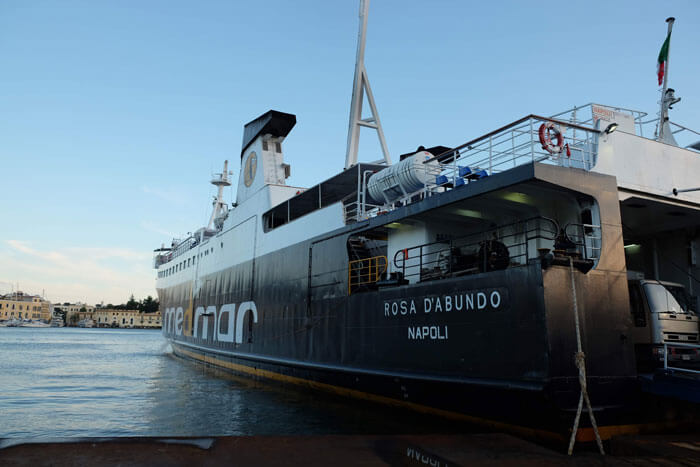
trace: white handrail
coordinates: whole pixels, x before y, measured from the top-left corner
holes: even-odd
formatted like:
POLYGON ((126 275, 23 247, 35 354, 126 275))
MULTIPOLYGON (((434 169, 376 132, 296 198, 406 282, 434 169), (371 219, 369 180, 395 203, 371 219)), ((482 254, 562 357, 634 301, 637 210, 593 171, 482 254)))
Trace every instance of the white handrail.
POLYGON ((670 343, 664 342, 664 370, 671 370, 696 374, 700 374, 700 371, 686 368, 676 367, 672 367, 668 366, 668 346, 675 347, 693 348, 700 351, 700 345, 696 344, 678 343, 670 343))

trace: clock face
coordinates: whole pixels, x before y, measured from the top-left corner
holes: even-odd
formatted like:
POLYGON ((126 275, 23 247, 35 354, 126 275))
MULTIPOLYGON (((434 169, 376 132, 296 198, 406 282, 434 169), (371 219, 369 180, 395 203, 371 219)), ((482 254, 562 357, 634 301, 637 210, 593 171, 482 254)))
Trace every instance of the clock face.
POLYGON ((246 160, 244 168, 244 183, 246 187, 250 187, 255 177, 257 166, 257 156, 255 152, 251 152, 246 160))

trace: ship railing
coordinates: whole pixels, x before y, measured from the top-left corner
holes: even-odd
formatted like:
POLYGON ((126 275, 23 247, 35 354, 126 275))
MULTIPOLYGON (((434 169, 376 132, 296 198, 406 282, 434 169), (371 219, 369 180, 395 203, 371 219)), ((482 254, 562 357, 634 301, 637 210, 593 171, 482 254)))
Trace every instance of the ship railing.
MULTIPOLYGON (((676 123, 669 121, 671 132, 675 137, 680 134, 680 138, 675 138, 680 148, 681 147, 688 148, 692 146, 692 149, 699 150, 696 146, 698 142, 698 137, 700 137, 700 132, 691 129, 676 123)), ((642 122, 644 126, 649 127, 653 126, 654 130, 653 139, 656 139, 658 135, 658 127, 659 117, 642 122)))
POLYGON ((361 288, 369 287, 381 280, 385 275, 388 265, 388 261, 386 256, 377 256, 366 258, 350 261, 348 267, 348 295, 361 288))
POLYGON ((577 125, 595 127, 593 107, 597 106, 617 112, 624 113, 630 116, 634 119, 636 131, 639 136, 643 136, 645 127, 649 133, 648 128, 644 119, 648 114, 644 112, 632 109, 621 107, 597 104, 598 103, 589 103, 581 106, 575 106, 572 108, 553 115, 550 118, 564 121, 568 123, 577 125))
POLYGON ((570 223, 565 226, 564 230, 568 238, 575 243, 579 254, 584 259, 590 259, 595 260, 600 259, 602 239, 602 233, 600 225, 584 223, 570 223))
POLYGON ((350 203, 344 204, 344 216, 346 224, 357 222, 374 217, 382 212, 382 206, 369 203, 363 203, 359 200, 356 200, 350 203))
POLYGON ((163 264, 165 264, 171 260, 172 256, 170 251, 166 252, 160 252, 159 254, 157 249, 154 255, 153 262, 153 266, 156 270, 158 268, 163 264))
POLYGON ((533 115, 529 115, 514 122, 439 155, 425 162, 440 161, 442 173, 426 184, 426 190, 431 194, 453 189, 469 183, 477 182, 485 177, 532 162, 539 162, 573 168, 589 170, 595 165, 599 130, 559 120, 533 115), (548 149, 541 143, 539 135, 540 127, 551 122, 562 137, 561 145, 554 145, 548 149))
MULTIPOLYGON (((575 107, 551 116, 551 118, 562 120, 573 124, 596 127, 596 123, 593 117, 593 107, 597 106, 617 112, 626 114, 634 119, 635 135, 649 139, 656 140, 658 133, 658 127, 659 117, 645 120, 649 113, 627 108, 604 105, 593 103, 589 103, 582 106, 575 107)), ((671 127, 671 131, 674 136, 680 135, 679 146, 687 148, 692 144, 697 142, 700 136, 700 132, 691 129, 679 124, 669 121, 671 127)), ((604 129, 600 123, 598 129, 604 129)), ((610 122, 606 121, 606 125, 610 122)))
POLYGON ((397 251, 393 258, 393 272, 400 272, 404 279, 418 282, 503 269, 513 266, 528 264, 530 259, 538 258, 554 249, 555 241, 560 230, 558 225, 554 220, 539 216, 454 238, 450 238, 411 247, 397 251))
POLYGON ((194 236, 190 236, 183 240, 177 241, 171 253, 169 261, 174 259, 186 253, 190 250, 195 246, 196 246, 198 242, 194 236))
POLYGON ((431 168, 431 173, 425 186, 416 192, 406 193, 392 202, 379 206, 368 204, 366 190, 368 178, 373 174, 369 171, 358 178, 357 207, 349 203, 346 213, 346 221, 351 220, 359 221, 417 201, 467 184, 474 183, 493 174, 505 171, 521 165, 536 162, 589 170, 595 165, 597 154, 597 144, 600 131, 586 126, 531 114, 485 135, 479 137, 425 161, 431 168), (561 134, 562 140, 560 146, 545 148, 540 141, 539 134, 540 126, 551 122, 561 134), (439 169, 433 173, 432 167, 435 161, 439 162, 439 169))
MULTIPOLYGON (((664 354, 664 370, 666 371, 671 370, 675 372, 683 372, 695 374, 700 374, 699 370, 682 367, 672 366, 669 365, 668 356, 669 358, 669 350, 679 348, 682 349, 689 349, 692 351, 686 354, 687 355, 693 354, 696 355, 700 354, 700 345, 696 344, 678 343, 672 343, 664 342, 663 346, 664 354)), ((681 356, 685 354, 678 352, 681 356)), ((672 352, 676 353, 674 350, 672 352)))

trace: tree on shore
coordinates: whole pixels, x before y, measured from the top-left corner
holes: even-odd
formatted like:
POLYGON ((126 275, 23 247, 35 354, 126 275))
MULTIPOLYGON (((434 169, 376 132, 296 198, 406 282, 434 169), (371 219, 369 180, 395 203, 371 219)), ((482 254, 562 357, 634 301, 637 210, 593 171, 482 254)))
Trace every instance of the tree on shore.
POLYGON ((126 304, 126 309, 131 310, 135 310, 139 308, 139 302, 136 301, 133 294, 132 294, 126 304))
POLYGON ((153 313, 158 311, 159 307, 159 300, 149 295, 144 300, 136 300, 133 294, 132 294, 126 303, 115 305, 110 303, 103 307, 107 309, 126 310, 137 310, 143 313, 153 313))
POLYGON ((139 304, 139 311, 146 313, 152 313, 158 311, 159 303, 157 299, 154 300, 152 296, 148 295, 146 299, 142 300, 139 304))

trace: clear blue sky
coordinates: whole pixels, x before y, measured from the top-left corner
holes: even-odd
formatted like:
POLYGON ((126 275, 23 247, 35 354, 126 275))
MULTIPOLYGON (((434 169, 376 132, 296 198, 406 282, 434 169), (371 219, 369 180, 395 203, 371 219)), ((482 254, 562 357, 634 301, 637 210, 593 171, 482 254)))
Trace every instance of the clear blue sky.
MULTIPOLYGON (((195 230, 207 221, 214 191, 208 180, 228 157, 237 177, 243 124, 271 108, 296 114, 298 123, 284 144, 286 161, 292 165, 291 185, 310 186, 343 168, 358 24, 358 0, 245 2, 223 1, 5 1, 0 2, 0 213, 0 291, 7 292, 16 282, 24 292, 45 293, 51 301, 124 302, 132 292, 138 298, 156 294, 150 252, 173 235, 195 230)), ((391 153, 395 156, 423 145, 456 145, 530 113, 549 115, 590 101, 657 112, 656 58, 666 33, 665 17, 676 16, 670 59, 671 85, 683 99, 671 116, 673 121, 700 130, 700 59, 700 1, 670 1, 504 2, 372 0, 365 61, 391 153)), ((360 159, 376 159, 378 148, 373 134, 363 132, 360 159)))

